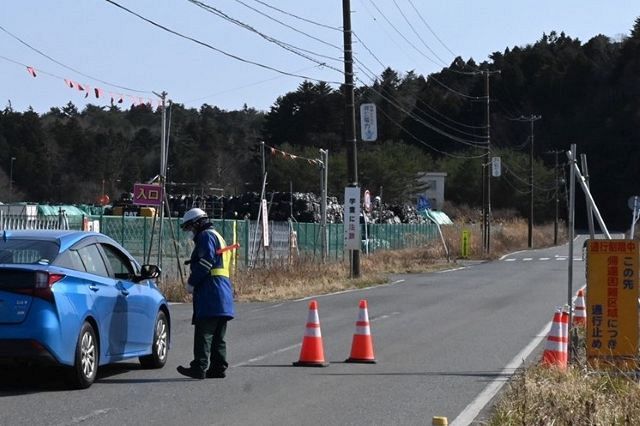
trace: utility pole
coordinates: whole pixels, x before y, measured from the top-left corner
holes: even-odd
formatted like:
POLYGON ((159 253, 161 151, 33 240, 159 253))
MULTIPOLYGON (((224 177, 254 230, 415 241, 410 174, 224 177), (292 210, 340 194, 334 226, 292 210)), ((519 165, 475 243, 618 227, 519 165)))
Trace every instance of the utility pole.
POLYGON ((515 121, 530 121, 530 144, 529 167, 530 171, 529 176, 529 206, 528 229, 528 247, 532 249, 533 243, 533 226, 534 204, 533 175, 534 140, 534 122, 541 119, 542 115, 535 115, 531 114, 529 117, 521 116, 515 121))
MULTIPOLYGON (((167 135, 166 104, 167 92, 164 91, 159 94, 154 92, 157 96, 161 98, 162 102, 161 138, 160 167, 159 179, 162 193, 164 194, 165 190, 165 181, 167 162, 166 143, 167 145, 167 135)), ((158 239, 158 266, 162 269, 163 251, 163 230, 164 208, 165 202, 163 197, 160 207, 160 217, 158 239)))
POLYGON ((564 152, 557 150, 545 152, 548 154, 555 154, 555 169, 554 167, 555 175, 555 207, 554 230, 554 245, 558 246, 558 234, 559 212, 559 185, 560 181, 559 176, 559 169, 558 154, 564 152))
POLYGON ((485 232, 484 235, 484 248, 486 254, 490 254, 491 226, 491 192, 490 188, 491 180, 491 173, 490 169, 492 158, 491 159, 490 116, 490 74, 498 74, 502 71, 498 70, 491 71, 487 70, 482 72, 485 76, 485 88, 486 110, 487 143, 487 152, 486 171, 484 172, 485 180, 486 195, 484 204, 487 206, 484 209, 483 219, 485 232))
POLYGON ((327 201, 328 169, 328 150, 319 149, 321 157, 321 166, 320 164, 321 172, 321 200, 320 204, 321 214, 321 230, 322 262, 326 263, 328 251, 327 217, 327 201))
MULTIPOLYGON (((343 0, 343 30, 344 52, 344 73, 345 83, 344 87, 345 103, 345 143, 347 146, 347 163, 349 179, 350 179, 349 186, 358 187, 357 168, 357 158, 356 135, 353 71, 352 44, 352 37, 350 9, 350 0, 343 0)), ((356 278, 360 277, 360 248, 352 249, 350 259, 351 277, 356 278)), ((360 198, 356 201, 360 204, 360 198)))
MULTIPOLYGON (((591 206, 587 200, 586 208, 589 230, 591 239, 595 239, 595 233, 593 215, 593 211, 591 206)), ((580 154, 582 169, 586 187, 589 188, 589 176, 588 171, 586 154, 580 154)))

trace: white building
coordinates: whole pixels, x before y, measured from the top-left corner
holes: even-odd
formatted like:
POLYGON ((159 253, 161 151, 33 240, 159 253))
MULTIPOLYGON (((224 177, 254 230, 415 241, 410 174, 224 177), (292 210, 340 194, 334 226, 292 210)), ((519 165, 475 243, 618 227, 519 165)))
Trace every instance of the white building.
POLYGON ((425 197, 428 201, 431 209, 436 210, 441 210, 444 202, 445 180, 447 173, 441 172, 425 172, 419 177, 419 181, 426 184, 425 189, 417 195, 416 199, 421 196, 425 197))

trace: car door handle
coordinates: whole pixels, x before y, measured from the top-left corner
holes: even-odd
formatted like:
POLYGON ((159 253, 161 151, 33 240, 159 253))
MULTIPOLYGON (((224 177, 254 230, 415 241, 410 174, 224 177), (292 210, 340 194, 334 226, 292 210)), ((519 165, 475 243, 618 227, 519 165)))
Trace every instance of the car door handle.
POLYGON ((92 291, 97 292, 99 289, 99 287, 95 285, 91 284, 93 285, 89 285, 89 289, 92 291))

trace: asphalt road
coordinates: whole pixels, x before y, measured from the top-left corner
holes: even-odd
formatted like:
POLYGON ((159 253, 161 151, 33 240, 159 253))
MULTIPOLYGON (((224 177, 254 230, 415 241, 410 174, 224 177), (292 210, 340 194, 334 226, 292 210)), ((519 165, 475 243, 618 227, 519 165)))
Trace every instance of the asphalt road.
MULTIPOLYGON (((317 297, 325 355, 330 364, 327 368, 292 367, 298 359, 308 311, 308 299, 281 303, 250 303, 237 305, 237 318, 228 324, 228 355, 231 366, 226 379, 193 380, 177 375, 176 366, 190 362, 192 344, 191 305, 172 305, 172 345, 167 365, 162 370, 142 370, 135 360, 101 368, 98 381, 88 390, 68 391, 53 369, 10 370, 0 366, 0 425, 105 425, 178 424, 201 425, 404 425, 431 424, 432 416, 445 416, 464 425, 477 415, 478 397, 485 390, 507 380, 514 367, 521 363, 517 356, 535 339, 542 340, 541 332, 550 321, 556 308, 567 300, 568 246, 520 252, 494 262, 475 264, 438 273, 394 276, 393 284, 317 297), (360 300, 367 298, 377 365, 343 363, 349 355, 360 300)), ((575 242, 573 290, 584 285, 584 262, 580 259, 582 240, 575 242)), ((541 353, 538 345, 531 358, 536 361, 541 353)))

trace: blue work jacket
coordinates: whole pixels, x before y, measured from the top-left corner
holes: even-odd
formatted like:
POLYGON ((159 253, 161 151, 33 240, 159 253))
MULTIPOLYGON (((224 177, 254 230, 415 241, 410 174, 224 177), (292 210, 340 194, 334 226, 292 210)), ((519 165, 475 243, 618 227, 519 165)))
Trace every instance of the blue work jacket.
POLYGON ((215 317, 227 317, 231 320, 234 316, 234 305, 232 284, 228 277, 213 274, 212 270, 226 266, 228 270, 228 265, 223 265, 223 255, 215 253, 222 247, 220 240, 213 231, 212 225, 208 224, 194 236, 195 247, 191 255, 190 266, 191 273, 187 282, 194 287, 193 294, 193 320, 215 317))

